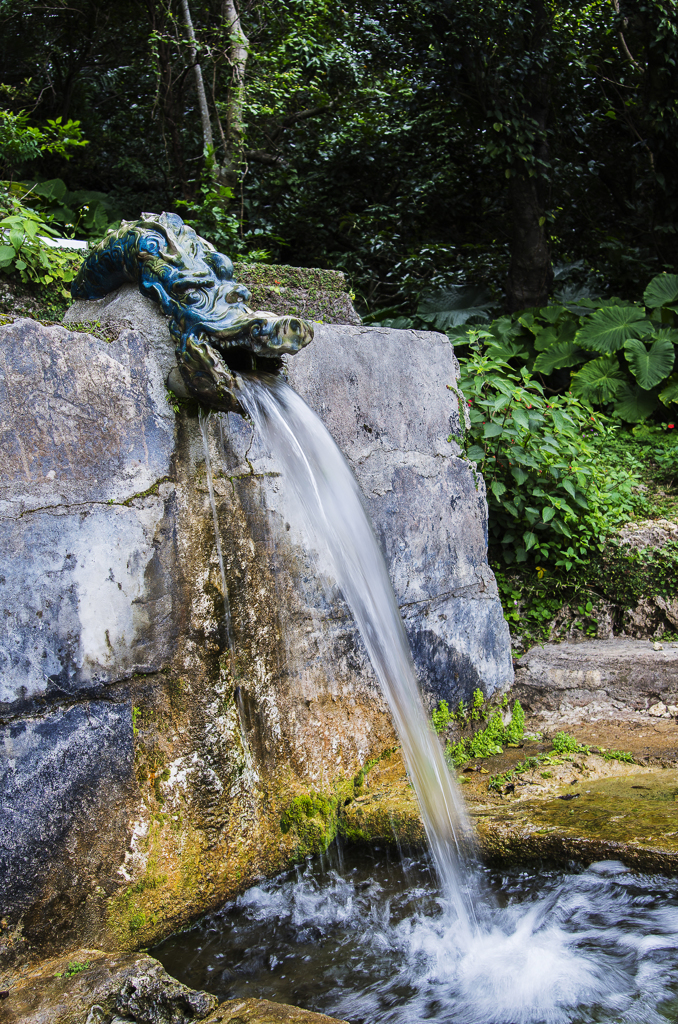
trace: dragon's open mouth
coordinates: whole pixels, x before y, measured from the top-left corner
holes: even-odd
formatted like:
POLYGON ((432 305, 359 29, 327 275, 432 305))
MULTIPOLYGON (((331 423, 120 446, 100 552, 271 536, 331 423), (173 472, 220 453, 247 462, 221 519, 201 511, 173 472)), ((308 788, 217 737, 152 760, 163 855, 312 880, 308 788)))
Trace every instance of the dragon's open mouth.
POLYGON ((280 357, 274 356, 267 357, 254 354, 250 349, 243 347, 231 347, 225 350, 218 349, 229 370, 234 374, 264 373, 273 374, 278 374, 282 368, 284 362, 280 357))

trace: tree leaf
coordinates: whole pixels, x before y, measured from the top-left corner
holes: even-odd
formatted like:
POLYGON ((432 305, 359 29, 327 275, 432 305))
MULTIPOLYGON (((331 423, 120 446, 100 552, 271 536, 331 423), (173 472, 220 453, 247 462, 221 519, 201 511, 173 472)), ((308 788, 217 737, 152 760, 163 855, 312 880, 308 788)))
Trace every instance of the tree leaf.
POLYGON ((671 403, 678 403, 678 373, 673 373, 666 382, 664 388, 660 391, 658 396, 660 400, 664 405, 668 405, 671 403))
POLYGON ((542 510, 542 519, 544 523, 548 523, 553 518, 555 514, 555 510, 549 506, 545 506, 542 510))
POLYGON ((482 461, 485 456, 485 451, 481 446, 477 445, 471 445, 468 450, 467 455, 470 461, 482 461))
POLYGON ((495 479, 491 484, 491 489, 496 498, 499 499, 501 495, 505 493, 507 489, 504 483, 495 479))
POLYGON ((483 434, 485 438, 489 438, 499 436, 503 431, 503 426, 499 423, 490 422, 484 424, 483 434))
POLYGON ((581 398, 599 403, 606 403, 612 399, 625 381, 625 377, 619 366, 616 357, 599 357, 588 362, 583 368, 571 377, 571 390, 574 395, 581 398))
POLYGON ((526 410, 519 407, 513 410, 512 415, 514 422, 526 430, 529 429, 529 418, 526 410))
POLYGON ((668 335, 672 332, 666 331, 660 331, 648 350, 643 340, 632 338, 625 343, 625 354, 631 370, 639 385, 645 390, 649 390, 666 378, 673 368, 675 357, 675 351, 673 343, 668 335))
POLYGON ((646 318, 645 310, 637 306, 608 306, 595 311, 586 321, 575 337, 577 344, 586 349, 607 354, 617 351, 622 347, 627 339, 640 336, 647 331, 640 325, 646 318))
POLYGON ((624 383, 619 389, 615 398, 614 412, 627 422, 640 422, 652 414, 657 407, 657 399, 654 393, 635 386, 624 383))
POLYGON ((652 279, 645 290, 643 298, 646 306, 654 309, 664 306, 670 305, 678 301, 678 275, 674 274, 662 273, 652 279))

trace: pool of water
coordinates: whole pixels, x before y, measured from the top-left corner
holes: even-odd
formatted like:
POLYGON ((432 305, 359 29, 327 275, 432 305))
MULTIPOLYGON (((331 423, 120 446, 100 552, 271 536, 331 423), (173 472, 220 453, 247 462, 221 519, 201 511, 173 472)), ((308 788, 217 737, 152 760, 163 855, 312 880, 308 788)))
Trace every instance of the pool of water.
POLYGON ((290 1003, 349 1020, 353 1024, 416 1024, 422 1022, 465 1024, 651 1024, 678 1021, 678 880, 633 873, 618 862, 603 862, 582 870, 483 870, 474 888, 485 890, 477 930, 471 939, 462 939, 452 911, 446 906, 427 857, 397 860, 386 849, 330 854, 254 887, 188 931, 169 938, 153 951, 170 973, 192 987, 208 989, 222 999, 257 996, 290 1003))

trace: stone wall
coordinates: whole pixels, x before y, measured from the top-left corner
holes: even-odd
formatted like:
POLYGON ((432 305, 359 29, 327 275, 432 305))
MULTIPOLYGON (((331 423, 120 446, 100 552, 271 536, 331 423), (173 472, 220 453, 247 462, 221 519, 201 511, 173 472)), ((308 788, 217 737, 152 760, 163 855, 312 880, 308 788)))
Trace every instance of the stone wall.
MULTIPOLYGON (((239 415, 209 419, 209 441, 235 639, 233 656, 225 640, 224 603, 196 409, 188 403, 175 416, 163 385, 175 361, 165 321, 152 303, 128 287, 97 303, 78 303, 66 316, 79 330, 20 320, 0 328, 1 378, 0 603, 5 627, 1 658, 0 940, 5 957, 84 944, 110 949, 146 946, 255 880, 286 865, 300 850, 298 833, 280 831, 280 817, 295 796, 312 791, 334 800, 362 763, 395 742, 389 716, 341 597, 304 546, 279 470, 239 415)), ((445 438, 458 432, 457 400, 447 388, 457 371, 453 350, 442 336, 357 327, 318 326, 314 344, 289 361, 290 381, 326 421, 356 471, 383 543, 427 698, 468 696, 475 684, 490 692, 513 681, 508 636, 485 551, 486 506, 482 481, 445 438)))

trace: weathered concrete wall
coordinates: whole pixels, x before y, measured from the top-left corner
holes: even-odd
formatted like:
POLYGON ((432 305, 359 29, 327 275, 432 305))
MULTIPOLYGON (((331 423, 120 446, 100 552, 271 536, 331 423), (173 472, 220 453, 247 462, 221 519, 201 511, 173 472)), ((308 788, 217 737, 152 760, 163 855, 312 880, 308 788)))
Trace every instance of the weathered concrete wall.
MULTIPOLYGON (((314 790, 333 799, 362 763, 394 742, 390 719, 333 580, 318 580, 316 563, 302 543, 278 469, 240 416, 210 420, 210 446, 235 638, 233 659, 224 640, 223 601, 196 409, 187 406, 176 417, 165 397, 164 381, 175 360, 163 316, 131 288, 95 303, 80 303, 70 311, 71 322, 98 321, 90 334, 23 320, 0 328, 2 408, 0 518, 2 613, 6 626, 0 650, 3 748, 0 823, 0 933, 6 956, 33 946, 57 949, 83 942, 106 949, 146 945, 260 876, 284 865, 298 848, 300 836, 280 830, 280 816, 295 795, 314 790)), ((384 545, 424 686, 430 695, 457 696, 482 683, 489 692, 512 680, 508 635, 485 558, 484 487, 444 438, 456 428, 456 401, 447 389, 456 371, 453 351, 441 337, 363 328, 319 327, 314 344, 289 362, 291 381, 324 418, 355 468, 384 545)))

